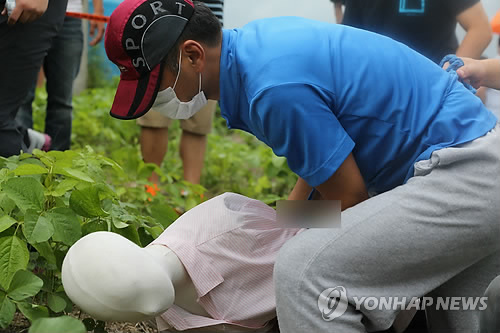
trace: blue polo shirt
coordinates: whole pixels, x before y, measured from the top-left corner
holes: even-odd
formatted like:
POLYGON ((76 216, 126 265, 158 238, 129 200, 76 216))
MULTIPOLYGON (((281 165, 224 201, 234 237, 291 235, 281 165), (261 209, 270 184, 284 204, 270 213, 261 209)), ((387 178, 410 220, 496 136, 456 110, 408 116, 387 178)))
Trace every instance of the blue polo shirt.
POLYGON ((456 74, 449 74, 431 61, 402 44, 383 36, 349 27, 324 23, 296 17, 283 17, 255 21, 240 29, 224 30, 220 67, 220 108, 229 128, 241 129, 252 134, 272 148, 276 155, 286 157, 290 168, 312 186, 317 186, 328 180, 352 151, 369 191, 381 193, 404 183, 413 175, 413 164, 417 161, 429 158, 433 151, 467 142, 484 135, 495 126, 497 119, 483 104, 458 81, 456 74))

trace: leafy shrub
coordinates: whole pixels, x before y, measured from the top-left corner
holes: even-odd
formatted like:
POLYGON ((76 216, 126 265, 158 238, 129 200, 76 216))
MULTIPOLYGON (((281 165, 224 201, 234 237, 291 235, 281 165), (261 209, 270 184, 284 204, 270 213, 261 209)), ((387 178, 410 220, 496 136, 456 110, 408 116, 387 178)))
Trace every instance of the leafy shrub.
MULTIPOLYGON (((109 171, 126 179, 122 169, 116 162, 95 153, 90 147, 80 151, 52 152, 45 153, 41 151, 0 159, 0 327, 5 328, 12 321, 16 307, 31 321, 54 314, 72 311, 72 304, 64 293, 60 278, 62 261, 69 247, 86 234, 96 231, 111 231, 121 234, 141 246, 145 246, 161 233, 177 216, 174 210, 166 205, 162 205, 160 220, 149 216, 136 205, 121 201, 115 187, 106 183, 109 171)), ((150 208, 154 210, 156 206, 152 203, 150 208)))
MULTIPOLYGON (((90 320, 82 322, 64 315, 72 311, 73 305, 64 292, 60 277, 62 261, 69 247, 84 235, 97 231, 109 231, 119 233, 142 247, 160 235, 178 216, 178 212, 190 209, 209 197, 229 191, 239 193, 272 204, 277 200, 286 198, 297 178, 288 168, 284 158, 276 157, 270 149, 248 133, 228 130, 220 113, 215 118, 213 132, 209 135, 205 166, 202 177, 203 186, 191 184, 182 180, 182 165, 178 153, 181 130, 176 121, 169 130, 169 148, 162 167, 146 163, 142 160, 139 147, 139 128, 134 121, 123 121, 109 117, 109 109, 114 97, 116 81, 99 83, 107 88, 89 89, 74 98, 74 113, 71 151, 45 153, 41 151, 0 159, 0 328, 6 328, 12 320, 16 309, 32 322, 29 333, 55 332, 105 332, 103 323, 90 320), (154 170, 161 178, 158 191, 153 195, 145 191, 146 180, 154 170)), ((35 128, 43 132, 46 93, 40 88, 33 105, 35 128)))

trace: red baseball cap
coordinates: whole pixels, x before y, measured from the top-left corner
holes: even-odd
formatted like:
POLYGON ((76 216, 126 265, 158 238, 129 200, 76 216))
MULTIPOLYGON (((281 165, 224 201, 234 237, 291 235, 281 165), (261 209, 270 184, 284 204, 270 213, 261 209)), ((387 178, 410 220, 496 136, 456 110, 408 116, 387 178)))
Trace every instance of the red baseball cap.
POLYGON ((190 0, 124 0, 113 12, 107 27, 105 37, 105 48, 108 58, 119 67, 121 72, 120 80, 110 113, 113 117, 121 119, 135 119, 147 113, 155 101, 160 86, 163 61, 177 41, 194 12, 194 3, 190 0))

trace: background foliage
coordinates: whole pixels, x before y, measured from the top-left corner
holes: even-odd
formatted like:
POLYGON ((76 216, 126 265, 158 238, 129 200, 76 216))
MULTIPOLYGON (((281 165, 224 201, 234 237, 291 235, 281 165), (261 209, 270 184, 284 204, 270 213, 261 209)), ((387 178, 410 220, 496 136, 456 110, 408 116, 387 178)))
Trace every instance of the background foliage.
MULTIPOLYGON (((226 130, 224 119, 219 114, 215 117, 213 133, 209 135, 205 166, 202 177, 203 186, 190 184, 182 180, 182 165, 178 152, 181 130, 176 122, 169 131, 169 150, 161 168, 143 162, 139 150, 139 129, 134 121, 121 121, 110 117, 108 112, 114 96, 116 81, 107 87, 88 89, 74 99, 74 114, 72 140, 72 150, 64 152, 36 152, 0 159, 0 328, 8 328, 17 310, 32 322, 29 333, 64 332, 106 332, 104 323, 88 319, 82 322, 67 315, 73 311, 73 305, 64 292, 60 277, 62 261, 69 247, 86 234, 97 231, 109 231, 119 233, 141 246, 145 246, 164 231, 182 212, 213 196, 229 191, 239 193, 271 204, 287 196, 296 181, 296 176, 288 169, 285 159, 276 157, 271 150, 246 133, 226 130), (160 174, 159 192, 153 196, 144 190, 152 171, 160 174)), ((34 106, 35 129, 43 131, 46 94, 45 90, 38 90, 34 106)))

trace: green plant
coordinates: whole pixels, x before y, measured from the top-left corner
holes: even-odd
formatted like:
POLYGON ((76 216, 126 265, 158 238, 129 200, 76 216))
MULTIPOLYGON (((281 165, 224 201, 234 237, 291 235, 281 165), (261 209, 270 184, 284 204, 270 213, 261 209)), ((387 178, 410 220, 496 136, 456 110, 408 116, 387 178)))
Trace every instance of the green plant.
MULTIPOLYGON (((16 308, 32 322, 40 318, 72 311, 72 303, 65 294, 60 279, 62 261, 69 247, 84 235, 96 231, 111 231, 121 234, 139 245, 144 246, 160 234, 177 216, 171 207, 162 207, 160 223, 150 216, 143 216, 137 204, 122 202, 112 186, 107 185, 108 171, 126 178, 120 166, 113 161, 96 153, 90 147, 80 151, 52 152, 46 153, 39 151, 29 154, 0 159, 0 327, 5 328, 12 321, 16 308)), ((157 205, 151 204, 151 209, 158 210, 157 205)))
MULTIPOLYGON (((8 327, 16 309, 32 322, 29 333, 61 332, 80 333, 82 329, 96 333, 105 332, 103 323, 89 318, 82 322, 67 316, 74 308, 63 290, 60 278, 61 265, 68 248, 81 237, 94 231, 110 231, 118 233, 143 246, 159 236, 178 216, 178 212, 190 209, 209 197, 229 191, 239 193, 272 204, 277 200, 286 198, 298 178, 288 168, 285 159, 274 155, 272 150, 247 133, 228 130, 220 113, 215 117, 213 131, 209 136, 205 165, 202 177, 203 186, 191 184, 182 180, 182 165, 178 152, 181 130, 177 121, 169 129, 169 149, 161 167, 143 162, 139 147, 139 128, 134 121, 123 121, 109 117, 109 110, 114 97, 116 80, 112 85, 97 89, 89 89, 73 99, 74 109, 72 151, 24 154, 6 159, 0 157, 0 328, 8 327), (161 183, 154 195, 145 191, 148 179, 153 171, 160 175, 161 183)), ((45 89, 38 89, 33 107, 35 128, 43 132, 46 95, 45 89)))

